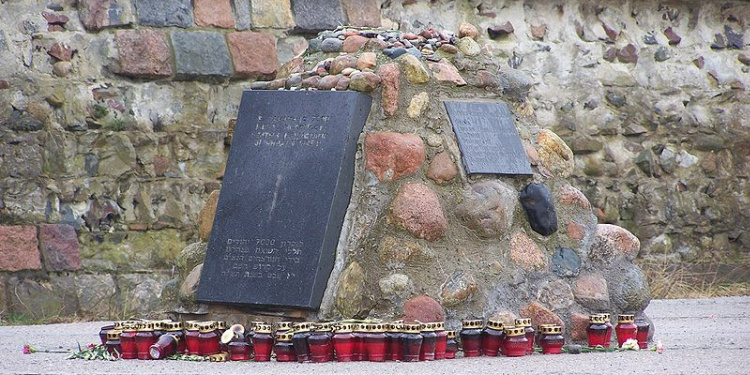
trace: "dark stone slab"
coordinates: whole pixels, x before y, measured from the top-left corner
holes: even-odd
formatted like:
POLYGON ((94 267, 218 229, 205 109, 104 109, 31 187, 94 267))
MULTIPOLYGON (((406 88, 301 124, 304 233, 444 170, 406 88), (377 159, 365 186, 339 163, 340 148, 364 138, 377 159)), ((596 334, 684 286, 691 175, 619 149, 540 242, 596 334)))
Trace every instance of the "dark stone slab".
POLYGON ((511 114, 505 102, 469 102, 445 101, 444 103, 457 138, 463 164, 467 174, 532 175, 532 171, 525 151, 518 134, 511 114))
POLYGON ((532 229, 537 232, 545 236, 549 236, 555 233, 558 229, 556 210, 551 192, 544 184, 538 183, 533 183, 528 185, 520 192, 520 200, 532 229))
POLYGON ((581 266, 581 261, 576 252, 569 248, 563 248, 559 247, 555 249, 552 258, 552 269, 555 274, 561 277, 573 277, 579 274, 581 266))
POLYGON ((371 97, 356 92, 308 91, 246 91, 243 95, 209 244, 197 295, 197 301, 205 302, 318 309, 332 269, 340 231, 351 194, 357 141, 369 113, 371 97))
POLYGON ((193 12, 191 0, 135 0, 138 23, 143 26, 165 27, 172 26, 187 28, 194 26, 193 12))
POLYGON ((292 0, 292 9, 297 30, 301 32, 316 32, 334 29, 341 25, 347 24, 341 4, 339 0, 292 0))
POLYGON ((201 32, 173 31, 171 35, 176 67, 175 79, 214 78, 229 77, 233 71, 229 56, 228 48, 223 34, 212 32, 201 32))

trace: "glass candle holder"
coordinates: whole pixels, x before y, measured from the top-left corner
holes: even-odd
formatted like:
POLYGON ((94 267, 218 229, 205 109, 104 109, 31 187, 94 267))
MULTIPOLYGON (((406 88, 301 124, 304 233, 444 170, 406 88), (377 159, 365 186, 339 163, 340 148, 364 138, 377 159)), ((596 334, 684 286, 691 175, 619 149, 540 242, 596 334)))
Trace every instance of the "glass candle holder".
POLYGON ((387 349, 386 356, 387 360, 394 361, 401 361, 403 357, 403 323, 397 322, 393 322, 388 325, 386 332, 387 349))
POLYGON ((334 361, 335 358, 333 344, 333 334, 334 322, 322 322, 315 324, 320 328, 325 328, 321 329, 329 338, 331 345, 329 345, 327 353, 328 361, 334 361))
POLYGON ((252 347, 246 340, 244 337, 243 338, 234 340, 228 343, 227 345, 229 356, 230 361, 249 361, 251 357, 252 347))
POLYGON ((531 355, 534 351, 533 346, 534 348, 535 331, 532 325, 532 320, 529 318, 520 318, 515 320, 516 327, 523 327, 525 332, 525 336, 528 342, 527 354, 531 355))
POLYGON ((416 323, 414 324, 404 324, 403 347, 403 351, 402 360, 405 362, 415 362, 419 361, 422 343, 423 338, 421 334, 421 324, 416 323))
POLYGON ((252 337, 252 344, 254 352, 254 360, 257 362, 265 362, 270 361, 272 349, 274 344, 274 340, 272 336, 272 330, 271 325, 263 323, 255 325, 254 334, 252 337))
POLYGON ((541 327, 540 326, 541 335, 540 333, 539 345, 541 346, 543 354, 558 354, 562 353, 562 348, 564 344, 564 338, 562 334, 562 327, 553 325, 546 325, 541 327))
POLYGON ((157 341, 149 347, 149 354, 152 359, 163 359, 174 354, 178 352, 179 343, 181 339, 175 335, 166 333, 159 337, 157 341))
POLYGON ((312 362, 319 363, 327 362, 331 361, 331 357, 333 356, 333 346, 331 338, 331 327, 327 325, 323 325, 317 324, 307 340, 308 342, 310 353, 310 358, 312 362))
POLYGON ((217 333, 216 322, 211 321, 209 322, 205 322, 199 325, 199 333, 198 337, 199 343, 199 355, 206 356, 216 354, 220 352, 220 337, 217 333))
POLYGON ((381 323, 369 324, 369 331, 366 337, 367 360, 373 362, 382 362, 386 360, 386 351, 387 347, 385 331, 385 325, 381 323))
POLYGON ((172 335, 178 338, 178 342, 177 353, 185 353, 186 348, 185 335, 182 322, 171 322, 163 324, 166 334, 172 335))
POLYGON ((434 330, 436 335, 435 354, 435 360, 440 360, 445 359, 447 342, 447 335, 445 331, 445 322, 433 322, 434 330))
POLYGON ((515 327, 513 328, 506 328, 505 331, 506 337, 504 341, 506 356, 511 357, 517 357, 526 355, 528 351, 528 341, 526 334, 526 327, 515 327))
POLYGON ((102 345, 105 345, 107 340, 107 333, 110 331, 115 329, 115 325, 114 324, 110 324, 101 327, 98 335, 99 335, 100 340, 102 345))
POLYGON ((157 338, 157 339, 161 336, 166 333, 164 326, 165 321, 163 320, 151 320, 151 324, 152 323, 154 328, 153 333, 157 338))
POLYGON ((604 316, 597 314, 589 316, 589 324, 587 330, 588 343, 589 347, 595 347, 600 346, 604 347, 606 342, 607 328, 604 316))
POLYGON ((281 334, 291 331, 293 328, 293 322, 289 321, 282 321, 275 323, 275 329, 274 333, 277 337, 281 334))
POLYGON ((134 322, 130 322, 123 325, 123 330, 120 336, 121 355, 120 356, 121 359, 137 359, 137 348, 135 340, 137 328, 137 324, 134 322))
POLYGON ((276 355, 276 362, 294 362, 297 360, 292 341, 293 333, 287 331, 276 335, 276 343, 274 346, 273 350, 276 355))
POLYGON ((353 325, 354 345, 354 352, 353 359, 356 361, 361 361, 366 360, 366 347, 365 343, 366 329, 367 325, 362 323, 353 325))
POLYGON ((483 320, 464 320, 462 323, 462 328, 459 334, 465 357, 475 357, 481 355, 481 331, 483 324, 483 320))
POLYGON ((120 339, 120 336, 122 332, 114 329, 107 331, 106 338, 105 347, 108 353, 114 357, 118 359, 121 355, 122 351, 120 339))
POLYGON ((448 330, 446 333, 446 344, 445 359, 455 359, 456 354, 458 350, 458 344, 456 341, 456 331, 452 330, 448 330))
POLYGON ((420 352, 420 361, 431 361, 435 359, 436 344, 437 340, 437 336, 435 332, 435 323, 423 323, 421 329, 421 334, 423 339, 420 352))
POLYGON ((637 339, 637 334, 638 328, 634 322, 634 315, 628 314, 619 314, 618 317, 618 323, 615 328, 619 348, 620 346, 621 348, 624 342, 630 339, 637 339))
POLYGON ((637 339, 640 349, 648 349, 648 339, 650 331, 650 325, 647 321, 643 320, 636 320, 637 332, 637 339))
POLYGON ((499 320, 493 319, 489 319, 486 327, 482 331, 481 339, 482 355, 494 357, 498 356, 501 344, 505 337, 504 328, 504 324, 499 320))
POLYGON ((355 338, 353 334, 353 326, 350 324, 343 323, 335 326, 332 340, 337 361, 342 362, 349 362, 354 360, 354 342, 355 338))
POLYGON ((293 326, 294 333, 292 339, 293 346, 297 360, 297 361, 301 363, 310 361, 309 356, 309 348, 307 340, 311 334, 312 322, 302 322, 300 323, 294 323, 293 326))
POLYGON ((604 320, 604 324, 605 324, 607 328, 607 332, 606 334, 604 347, 607 348, 611 347, 612 335, 613 335, 614 327, 611 322, 611 314, 607 313, 601 313, 597 314, 603 316, 604 320))
POLYGON ((157 338, 154 334, 153 329, 153 322, 145 321, 140 323, 136 332, 135 339, 137 354, 138 359, 145 360, 151 359, 149 352, 150 346, 154 344, 157 340, 157 338))
POLYGON ((199 329, 199 322, 195 321, 187 321, 186 323, 185 342, 186 346, 185 353, 192 355, 200 355, 199 329))

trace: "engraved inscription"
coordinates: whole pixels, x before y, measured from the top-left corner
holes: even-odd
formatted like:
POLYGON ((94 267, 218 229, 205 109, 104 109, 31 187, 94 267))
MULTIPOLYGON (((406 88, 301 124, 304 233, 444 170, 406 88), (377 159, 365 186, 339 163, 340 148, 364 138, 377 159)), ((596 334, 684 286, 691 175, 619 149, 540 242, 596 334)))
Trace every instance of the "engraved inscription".
POLYGON ((255 238, 253 239, 227 239, 222 260, 230 264, 229 268, 221 270, 222 277, 241 279, 258 279, 289 280, 297 277, 295 265, 300 264, 304 245, 304 241, 272 238, 255 238))
POLYGON ((257 121, 252 131, 252 136, 253 140, 252 145, 258 147, 262 146, 271 147, 318 147, 325 140, 329 137, 328 123, 332 118, 332 116, 257 116, 257 121))

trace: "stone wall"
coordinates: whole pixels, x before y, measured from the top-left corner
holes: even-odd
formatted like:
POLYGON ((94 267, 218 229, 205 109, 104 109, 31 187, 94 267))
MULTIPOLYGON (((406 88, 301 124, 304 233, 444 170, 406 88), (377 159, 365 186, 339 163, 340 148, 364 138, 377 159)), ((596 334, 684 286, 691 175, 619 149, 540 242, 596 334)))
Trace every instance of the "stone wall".
MULTIPOLYGON (((657 261, 714 261, 745 265, 750 244, 747 183, 750 155, 748 77, 750 58, 745 39, 750 8, 746 2, 640 1, 439 1, 321 0, 314 1, 230 0, 83 0, 31 1, 9 0, 0 5, 0 240, 9 250, 0 263, 4 312, 38 316, 77 315, 116 316, 157 310, 161 284, 176 275, 172 265, 178 252, 195 238, 197 215, 211 191, 220 188, 231 120, 235 116, 242 90, 268 86, 283 64, 308 48, 308 39, 318 31, 346 24, 418 31, 430 26, 456 31, 463 20, 478 26, 479 53, 497 65, 526 73, 532 82, 528 100, 539 126, 554 131, 570 145, 575 157, 574 182, 593 204, 600 222, 622 225, 643 240, 642 259, 657 261), (49 307, 35 307, 28 301, 44 301, 49 307)), ((495 76, 469 77, 475 66, 454 64, 472 87, 495 76)))

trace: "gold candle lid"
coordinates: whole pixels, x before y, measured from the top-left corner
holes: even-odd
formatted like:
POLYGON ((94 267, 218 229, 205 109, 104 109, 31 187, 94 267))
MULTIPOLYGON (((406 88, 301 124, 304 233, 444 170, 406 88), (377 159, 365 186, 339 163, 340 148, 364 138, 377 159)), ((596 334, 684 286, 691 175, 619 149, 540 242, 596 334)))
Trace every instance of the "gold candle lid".
POLYGON ((561 326, 553 325, 547 325, 539 327, 542 334, 561 334, 562 332, 562 328, 561 326))
POLYGON ((272 333, 272 328, 270 324, 260 323, 259 323, 255 325, 255 327, 254 331, 257 333, 268 333, 268 334, 272 333))
POLYGON ((445 323, 443 322, 432 322, 432 323, 434 326, 434 330, 437 331, 444 331, 445 329, 445 323))
POLYGON ((333 326, 333 322, 320 322, 314 324, 314 330, 320 332, 327 332, 332 331, 333 326))
POLYGON ((421 324, 417 323, 413 323, 415 324, 405 324, 403 325, 405 334, 406 333, 421 333, 421 324))
POLYGON ((517 318, 519 319, 515 319, 515 325, 518 327, 531 327, 532 325, 532 320, 529 318, 517 318))
POLYGON ((122 327, 122 331, 127 332, 133 332, 137 331, 138 325, 138 323, 133 321, 124 321, 122 327))
POLYGON ((590 315, 589 319, 590 323, 597 324, 604 324, 606 320, 605 320, 604 316, 597 314, 593 314, 595 315, 590 315))
POLYGON ((501 331, 504 330, 504 325, 501 320, 497 319, 489 319, 487 323, 487 327, 490 328, 501 331))
POLYGON ((353 328, 352 324, 346 323, 339 323, 341 324, 337 324, 334 328, 334 332, 339 333, 349 333, 353 332, 353 328))
POLYGON ((154 322, 148 321, 143 321, 138 324, 137 331, 143 332, 154 331, 154 322))
POLYGON ((600 315, 603 316, 606 321, 611 321, 611 314, 609 313, 600 313, 596 315, 600 315))
POLYGON ((276 336, 277 341, 286 342, 287 342, 291 341, 293 337, 293 333, 291 332, 286 332, 278 334, 276 336))
POLYGON ((384 333, 386 330, 386 324, 382 323, 377 323, 373 324, 370 324, 370 332, 375 333, 384 333))
POLYGON ((164 329, 169 332, 183 331, 183 326, 182 322, 171 322, 169 323, 164 323, 164 329))
POLYGON ((311 330, 313 322, 299 322, 297 323, 293 323, 293 325, 292 326, 295 332, 307 332, 311 330))
POLYGON ((462 323, 462 328, 465 329, 473 329, 482 328, 483 324, 483 321, 478 319, 474 319, 470 320, 463 320, 462 323))
POLYGON ((267 324, 266 322, 262 321, 254 321, 252 322, 251 323, 251 327, 253 331, 255 331, 257 326, 259 325, 263 325, 267 324))
POLYGON ((199 329, 199 324, 202 322, 194 320, 190 320, 185 322, 185 329, 189 331, 194 331, 199 329))
POLYGON ((217 330, 216 329, 216 322, 212 321, 208 321, 206 322, 200 323, 198 326, 200 332, 202 333, 206 333, 217 330))
POLYGON ((515 328, 505 329, 505 331, 507 336, 513 337, 517 336, 521 336, 525 334, 525 327, 513 327, 515 328))
POLYGON ((226 321, 216 321, 216 329, 222 330, 222 331, 227 329, 228 327, 228 325, 226 321))
POLYGON ((619 314, 618 317, 618 322, 621 323, 634 323, 634 315, 630 314, 619 314))
POLYGON ((387 332, 396 333, 400 332, 404 329, 402 327, 403 323, 399 322, 392 322, 388 324, 387 325, 387 332))
POLYGON ((117 330, 122 330, 126 321, 115 321, 114 324, 114 329, 117 330))
POLYGON ((421 331, 426 332, 434 332, 436 329, 436 323, 428 322, 430 323, 422 323, 422 326, 421 331))
POLYGON ((118 340, 120 339, 121 331, 119 330, 111 330, 107 332, 106 336, 107 340, 118 340))
POLYGON ((450 338, 455 339, 456 335, 456 331, 454 330, 446 330, 447 338, 450 338))
POLYGON ((289 321, 280 321, 275 324, 275 329, 278 331, 287 331, 292 329, 293 325, 293 323, 289 321))

